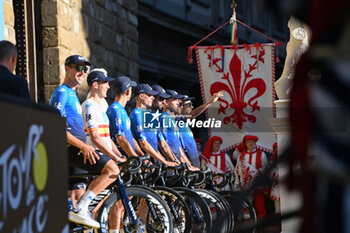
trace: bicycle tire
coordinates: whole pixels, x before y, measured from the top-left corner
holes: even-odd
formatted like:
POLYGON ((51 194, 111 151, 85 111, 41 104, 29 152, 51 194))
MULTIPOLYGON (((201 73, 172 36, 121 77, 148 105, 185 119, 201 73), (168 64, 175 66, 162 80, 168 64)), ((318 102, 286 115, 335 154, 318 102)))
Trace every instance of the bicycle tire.
POLYGON ((225 233, 228 232, 229 228, 228 210, 225 207, 223 203, 220 198, 217 197, 214 192, 208 190, 202 189, 195 189, 194 191, 198 194, 206 201, 210 208, 212 216, 212 227, 211 232, 225 233))
MULTIPOLYGON (((140 206, 134 204, 139 204, 143 200, 147 201, 142 203, 152 204, 156 208, 157 214, 161 214, 161 222, 149 222, 152 220, 149 216, 149 210, 146 219, 147 222, 141 220, 147 229, 147 232, 168 233, 173 233, 173 228, 172 217, 167 205, 160 195, 151 189, 146 187, 140 186, 131 186, 126 188, 129 197, 132 197, 130 202, 134 208, 136 215, 139 217, 138 211, 140 206)), ((101 225, 101 228, 97 230, 100 233, 109 233, 109 215, 111 207, 118 201, 121 200, 121 196, 119 192, 115 192, 102 205, 97 218, 101 225)), ((128 232, 138 233, 137 229, 133 229, 132 225, 126 225, 125 220, 126 220, 125 216, 126 212, 125 210, 123 219, 124 221, 124 229, 127 233, 128 232), (128 231, 127 232, 125 227, 129 228, 128 231)))
POLYGON ((196 222, 193 218, 193 210, 190 208, 192 219, 192 233, 201 233, 206 232, 204 233, 209 233, 211 232, 212 222, 212 218, 209 206, 208 205, 204 199, 198 194, 194 191, 187 188, 179 187, 175 187, 174 189, 178 192, 184 197, 186 201, 192 200, 193 202, 192 203, 196 205, 196 206, 200 212, 202 218, 202 222, 196 222))
MULTIPOLYGON (((190 211, 183 196, 179 193, 173 189, 167 187, 161 186, 154 186, 156 187, 152 187, 157 193, 161 195, 168 205, 172 205, 166 200, 166 197, 170 197, 175 207, 176 214, 181 214, 180 218, 182 221, 177 223, 175 219, 174 220, 174 233, 189 233, 191 232, 192 224, 192 220, 190 211)), ((170 211, 172 210, 169 206, 170 211)))
POLYGON ((212 192, 216 197, 220 199, 225 208, 228 221, 228 232, 232 232, 234 229, 235 220, 234 217, 234 213, 230 205, 226 199, 217 192, 212 192))
MULTIPOLYGON (((232 208, 235 218, 235 226, 234 230, 237 231, 241 231, 245 229, 247 227, 257 224, 257 217, 255 209, 252 203, 246 198, 241 201, 242 202, 241 206, 237 206, 236 202, 239 202, 239 198, 237 196, 236 192, 230 191, 222 191, 218 193, 223 196, 228 202, 232 208), (245 207, 248 211, 246 219, 244 219, 243 207, 244 209, 245 207)), ((246 230, 245 232, 255 233, 256 232, 256 228, 254 228, 250 230, 246 230)))

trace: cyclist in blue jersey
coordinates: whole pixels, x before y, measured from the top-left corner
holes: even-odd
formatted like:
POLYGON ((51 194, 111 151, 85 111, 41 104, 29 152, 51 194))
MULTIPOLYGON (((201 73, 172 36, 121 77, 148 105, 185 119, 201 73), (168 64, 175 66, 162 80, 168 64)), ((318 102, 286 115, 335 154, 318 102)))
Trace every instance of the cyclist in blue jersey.
POLYGON ((115 98, 115 102, 108 108, 107 113, 110 123, 110 130, 111 136, 114 142, 118 144, 125 153, 129 156, 140 156, 144 155, 138 144, 134 138, 131 131, 130 120, 128 115, 124 107, 131 97, 132 93, 132 87, 135 87, 137 84, 128 77, 122 76, 116 79, 114 84, 115 98))
MULTIPOLYGON (((163 108, 166 104, 166 99, 170 98, 172 96, 168 94, 167 94, 163 88, 161 86, 157 85, 152 85, 151 87, 153 90, 157 92, 157 94, 153 100, 151 108, 148 109, 154 113, 162 114, 163 110, 163 108)), ((171 161, 176 161, 174 162, 180 163, 180 162, 175 155, 169 146, 166 140, 161 140, 163 141, 159 141, 158 146, 162 155, 163 155, 171 161)), ((162 131, 162 127, 160 127, 157 131, 157 135, 159 135, 159 138, 164 138, 162 131)))
MULTIPOLYGON (((179 122, 181 121, 186 122, 187 119, 192 119, 197 117, 201 114, 210 106, 214 103, 221 97, 223 96, 223 92, 217 92, 219 93, 214 93, 210 101, 194 109, 192 103, 193 97, 188 97, 186 94, 180 103, 180 107, 178 109, 178 117, 175 119, 179 122)), ((195 140, 192 132, 190 128, 185 124, 179 124, 180 137, 182 145, 186 155, 187 155, 191 162, 194 166, 199 167, 200 165, 199 160, 199 156, 195 140)))
POLYGON ((164 138, 158 128, 146 125, 145 118, 145 113, 149 115, 150 117, 154 116, 158 116, 151 113, 148 109, 152 106, 152 103, 155 97, 152 97, 158 93, 151 88, 148 84, 138 84, 135 89, 134 93, 136 101, 136 107, 129 116, 131 121, 131 127, 132 133, 134 137, 138 142, 143 150, 147 153, 154 159, 164 163, 169 166, 176 166, 180 164, 171 161, 174 161, 174 158, 170 161, 168 161, 162 156, 158 150, 158 142, 160 143, 164 142, 164 138))
POLYGON ((183 151, 180 139, 179 129, 176 124, 175 115, 179 106, 179 103, 183 96, 178 94, 176 91, 168 89, 170 90, 166 90, 166 93, 170 95, 170 98, 166 99, 166 103, 163 108, 164 111, 161 117, 163 136, 167 141, 171 149, 175 155, 180 161, 185 162, 188 166, 190 170, 199 170, 199 168, 193 166, 183 151))
POLYGON ((99 228, 100 224, 92 218, 88 210, 88 206, 94 197, 116 180, 116 179, 119 174, 119 170, 115 162, 105 155, 101 153, 96 153, 93 146, 86 144, 86 136, 84 130, 84 125, 83 118, 81 114, 81 106, 76 94, 75 90, 83 81, 86 77, 87 67, 91 64, 84 57, 77 55, 72 55, 65 60, 65 78, 63 84, 54 91, 51 98, 50 105, 59 110, 62 116, 66 118, 67 122, 68 162, 71 167, 77 167, 100 175, 91 182, 88 188, 76 205, 76 208, 69 212, 69 220, 73 222, 90 226, 94 228, 99 228))

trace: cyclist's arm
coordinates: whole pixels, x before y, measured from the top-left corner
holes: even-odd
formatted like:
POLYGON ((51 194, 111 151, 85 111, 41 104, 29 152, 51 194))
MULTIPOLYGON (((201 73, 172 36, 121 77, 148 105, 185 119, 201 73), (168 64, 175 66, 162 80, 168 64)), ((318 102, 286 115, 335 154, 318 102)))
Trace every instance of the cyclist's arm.
POLYGON ((132 147, 126 138, 125 135, 120 135, 118 136, 117 137, 117 141, 118 143, 126 154, 129 156, 138 156, 138 155, 132 147))
POLYGON ((117 147, 112 139, 111 140, 112 150, 118 157, 123 158, 123 156, 117 147))
MULTIPOLYGON (((84 165, 88 159, 90 163, 91 164, 95 164, 99 157, 95 152, 95 150, 92 146, 88 145, 74 136, 67 129, 66 134, 68 143, 80 149, 83 154, 84 158, 84 165)), ((51 98, 50 103, 51 106, 60 111, 61 116, 66 117, 65 108, 68 98, 68 96, 63 92, 62 92, 56 96, 51 98)))
POLYGON ((95 152, 95 148, 85 143, 77 138, 68 131, 66 131, 67 133, 67 142, 72 145, 80 149, 84 156, 84 165, 86 162, 86 160, 89 160, 90 164, 95 164, 99 157, 95 152))
POLYGON ((183 151, 181 147, 181 145, 179 148, 181 156, 181 161, 187 164, 189 169, 192 170, 200 170, 199 168, 192 166, 191 162, 189 160, 183 151))
POLYGON ((161 162, 167 164, 169 166, 174 166, 176 165, 172 162, 168 162, 160 153, 155 151, 153 147, 149 144, 147 140, 143 140, 139 142, 141 143, 140 144, 141 148, 153 158, 160 161, 161 162))
POLYGON ((214 93, 210 101, 198 107, 197 108, 192 110, 190 114, 190 118, 195 118, 202 114, 209 106, 216 102, 219 98, 223 96, 223 93, 221 92, 216 92, 218 93, 214 93))
POLYGON ((201 158, 200 161, 200 166, 202 169, 206 169, 207 168, 206 161, 205 159, 201 158))
POLYGON ((165 140, 158 142, 158 145, 160 150, 165 157, 170 161, 178 161, 178 160, 169 146, 165 140))
POLYGON ((139 145, 135 139, 136 138, 133 138, 133 142, 135 147, 135 151, 139 156, 143 156, 144 154, 139 145))
POLYGON ((120 157, 119 157, 113 152, 111 148, 109 148, 107 144, 105 142, 100 136, 98 131, 96 130, 88 130, 88 132, 90 136, 92 143, 103 153, 108 156, 112 159, 117 162, 119 162, 121 161, 120 157))

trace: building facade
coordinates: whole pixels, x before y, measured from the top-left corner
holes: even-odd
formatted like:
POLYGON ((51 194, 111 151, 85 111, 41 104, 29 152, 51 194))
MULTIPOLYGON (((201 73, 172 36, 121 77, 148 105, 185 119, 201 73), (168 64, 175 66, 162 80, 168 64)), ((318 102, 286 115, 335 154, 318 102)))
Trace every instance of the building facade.
MULTIPOLYGON (((232 15, 231 0, 185 0, 181 1, 173 0, 56 0, 0 0, 3 4, 4 18, 4 25, 3 30, 4 38, 17 44, 20 53, 18 66, 16 72, 28 80, 33 99, 40 102, 48 102, 52 92, 61 84, 64 78, 64 68, 63 64, 66 57, 73 54, 80 54, 90 59, 94 67, 104 67, 112 77, 127 75, 133 79, 152 84, 157 83, 167 88, 171 88, 188 95, 196 97, 195 105, 202 104, 199 83, 196 61, 192 64, 187 63, 187 49, 229 19, 232 15)), ((254 0, 237 0, 237 18, 247 24, 285 44, 279 47, 281 62, 276 64, 276 78, 282 73, 285 55, 285 45, 289 37, 287 25, 288 18, 277 18, 268 11, 258 11, 262 6, 256 6, 254 0)), ((239 43, 271 42, 265 38, 238 24, 237 34, 239 43)), ((230 44, 230 26, 227 25, 205 41, 200 45, 230 44)), ((81 100, 85 98, 88 89, 86 84, 78 88, 78 93, 81 100)))

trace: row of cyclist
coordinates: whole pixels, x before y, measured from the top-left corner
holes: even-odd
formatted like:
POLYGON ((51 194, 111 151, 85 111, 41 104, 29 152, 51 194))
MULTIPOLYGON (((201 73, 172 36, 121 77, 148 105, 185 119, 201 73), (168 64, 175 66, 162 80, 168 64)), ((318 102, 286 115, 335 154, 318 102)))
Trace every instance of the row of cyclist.
MULTIPOLYGON (((72 206, 69 212, 69 220, 76 224, 71 227, 77 232, 94 228, 101 232, 118 232, 122 229, 127 232, 211 232, 213 226, 221 232, 231 232, 234 225, 233 211, 227 201, 215 192, 211 173, 207 170, 200 172, 198 155, 192 132, 186 126, 179 132, 174 115, 182 113, 189 117, 195 118, 221 97, 222 93, 215 93, 210 101, 193 110, 190 97, 181 95, 172 90, 165 90, 158 85, 138 84, 125 76, 114 79, 109 77, 104 69, 93 69, 86 78, 90 89, 90 95, 81 106, 75 91, 77 87, 85 80, 90 62, 80 55, 74 55, 67 58, 64 65, 66 73, 63 84, 53 92, 50 103, 54 107, 66 118, 67 126, 68 158, 70 169, 76 174, 80 169, 89 173, 70 176, 69 194, 72 201, 72 206), (109 108, 105 101, 110 81, 114 81, 115 102, 109 108), (128 117, 125 107, 134 92, 136 107, 128 117), (204 182, 212 191, 194 188, 204 182)), ((232 173, 221 177, 220 186, 232 180, 232 173)), ((255 219, 255 212, 249 202, 244 202, 251 215, 248 219, 255 219)), ((234 196, 230 191, 228 196, 234 196)))

